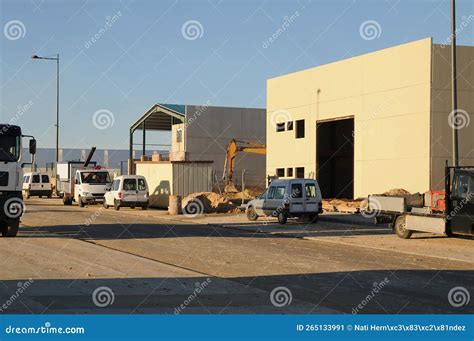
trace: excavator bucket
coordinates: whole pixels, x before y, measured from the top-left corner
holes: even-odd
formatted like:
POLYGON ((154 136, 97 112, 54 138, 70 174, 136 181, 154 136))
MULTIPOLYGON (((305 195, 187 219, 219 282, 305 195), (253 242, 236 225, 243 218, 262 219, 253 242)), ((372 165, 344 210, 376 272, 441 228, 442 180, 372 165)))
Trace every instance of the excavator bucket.
POLYGON ((235 193, 239 192, 235 186, 233 182, 229 182, 225 185, 224 190, 224 192, 229 193, 235 193))

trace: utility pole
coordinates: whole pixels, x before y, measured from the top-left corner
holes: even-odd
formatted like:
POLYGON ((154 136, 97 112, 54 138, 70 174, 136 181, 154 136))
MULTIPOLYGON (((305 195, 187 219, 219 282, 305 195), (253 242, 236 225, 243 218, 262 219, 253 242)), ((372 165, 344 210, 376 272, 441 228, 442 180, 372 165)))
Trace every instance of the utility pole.
POLYGON ((453 154, 452 157, 453 166, 459 166, 458 143, 457 110, 457 85, 456 62, 456 31, 455 8, 455 0, 451 0, 451 67, 452 89, 452 116, 453 114, 452 123, 453 154))

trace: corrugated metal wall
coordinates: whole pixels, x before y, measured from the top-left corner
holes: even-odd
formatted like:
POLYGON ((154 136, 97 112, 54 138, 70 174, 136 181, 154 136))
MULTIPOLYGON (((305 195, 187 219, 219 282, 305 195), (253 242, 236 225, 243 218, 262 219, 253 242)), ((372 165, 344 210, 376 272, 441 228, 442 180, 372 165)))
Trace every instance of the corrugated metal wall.
POLYGON ((173 164, 173 195, 180 195, 184 197, 191 193, 200 192, 208 192, 212 191, 213 183, 212 168, 213 162, 177 162, 173 164))

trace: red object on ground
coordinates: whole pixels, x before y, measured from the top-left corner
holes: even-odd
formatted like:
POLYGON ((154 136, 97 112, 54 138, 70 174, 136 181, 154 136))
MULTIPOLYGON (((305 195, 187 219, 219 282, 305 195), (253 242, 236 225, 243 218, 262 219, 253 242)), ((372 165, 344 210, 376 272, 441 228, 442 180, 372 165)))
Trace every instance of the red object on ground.
POLYGON ((430 207, 432 211, 445 211, 446 209, 446 202, 445 197, 446 193, 445 190, 436 190, 434 191, 430 191, 426 193, 429 197, 430 198, 429 203, 429 207, 430 207))

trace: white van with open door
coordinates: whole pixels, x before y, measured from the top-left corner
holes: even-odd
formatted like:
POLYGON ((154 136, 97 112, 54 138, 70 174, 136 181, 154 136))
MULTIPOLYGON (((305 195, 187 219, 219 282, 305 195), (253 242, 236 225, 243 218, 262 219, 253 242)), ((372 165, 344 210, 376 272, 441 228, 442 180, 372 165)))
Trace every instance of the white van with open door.
POLYGON ((277 179, 272 181, 270 185, 264 193, 247 204, 246 210, 247 218, 252 221, 256 220, 260 217, 277 217, 280 224, 286 224, 287 218, 296 217, 306 217, 310 222, 317 223, 318 216, 322 211, 322 198, 320 189, 317 181, 313 179, 277 179))
POLYGON ((117 211, 122 207, 129 207, 131 208, 140 207, 144 210, 148 208, 149 202, 148 186, 146 180, 143 176, 135 175, 130 175, 126 176, 119 176, 115 178, 110 189, 105 192, 103 207, 106 208, 113 206, 117 211))
POLYGON ((40 198, 43 196, 51 198, 52 194, 52 187, 48 173, 34 172, 30 173, 25 173, 23 179, 23 183, 22 188, 23 196, 27 199, 33 196, 39 196, 40 198))

